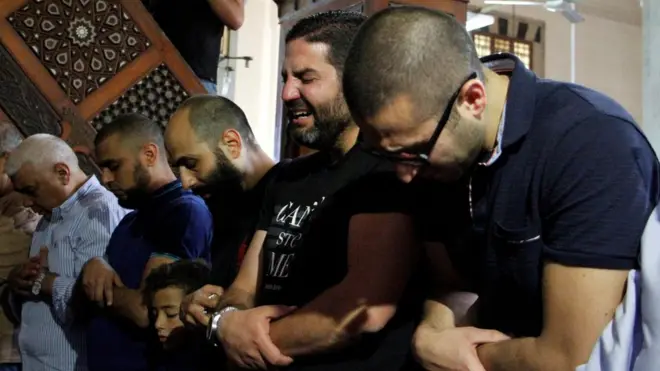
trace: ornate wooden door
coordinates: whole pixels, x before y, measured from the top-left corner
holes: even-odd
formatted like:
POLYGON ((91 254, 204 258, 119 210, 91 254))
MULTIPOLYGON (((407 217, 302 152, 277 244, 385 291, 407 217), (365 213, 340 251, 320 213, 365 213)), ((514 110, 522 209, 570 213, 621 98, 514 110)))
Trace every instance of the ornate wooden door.
MULTIPOLYGON (((337 9, 342 9, 361 12, 370 15, 389 6, 412 5, 418 5, 440 10, 453 14, 459 20, 465 24, 469 0, 333 0, 327 1, 305 0, 274 0, 278 4, 281 24, 280 61, 280 68, 282 63, 284 54, 284 38, 289 29, 299 20, 309 15, 320 12, 337 9)), ((286 116, 278 93, 276 127, 279 134, 280 158, 287 158, 296 157, 311 152, 308 148, 299 146, 288 139, 286 131, 286 116)), ((281 81, 277 86, 280 92, 282 88, 281 81)))
POLYGON ((26 136, 38 133, 48 133, 62 137, 74 148, 85 171, 97 171, 89 157, 96 131, 121 113, 139 112, 165 125, 169 117, 182 101, 191 94, 204 93, 204 88, 157 25, 139 0, 0 0, 0 119, 9 120, 26 136))

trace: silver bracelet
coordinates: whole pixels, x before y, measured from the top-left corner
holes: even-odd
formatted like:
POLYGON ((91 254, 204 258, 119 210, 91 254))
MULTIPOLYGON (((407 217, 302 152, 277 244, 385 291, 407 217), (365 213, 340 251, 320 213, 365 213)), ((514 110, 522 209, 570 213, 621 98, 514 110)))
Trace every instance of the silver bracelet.
POLYGON ((44 280, 45 276, 45 272, 41 272, 38 276, 33 283, 31 290, 32 294, 36 296, 40 294, 42 286, 42 281, 44 280))
POLYGON ((227 314, 235 311, 239 311, 239 309, 232 306, 228 306, 212 314, 210 318, 208 323, 206 337, 209 342, 216 346, 218 345, 217 338, 216 334, 220 328, 222 318, 227 314))

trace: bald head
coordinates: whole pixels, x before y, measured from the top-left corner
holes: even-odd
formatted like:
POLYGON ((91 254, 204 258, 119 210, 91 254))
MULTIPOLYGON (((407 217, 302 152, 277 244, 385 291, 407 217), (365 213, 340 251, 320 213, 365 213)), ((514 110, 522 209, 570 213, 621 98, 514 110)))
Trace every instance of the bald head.
POLYGON ((35 172, 45 171, 50 171, 57 164, 64 164, 68 166, 71 171, 81 171, 78 165, 78 160, 72 148, 64 141, 58 137, 47 134, 35 134, 25 139, 10 155, 5 166, 5 172, 11 177, 15 176, 18 171, 26 165, 32 165, 35 172))
POLYGON ((213 95, 197 95, 186 100, 179 108, 177 113, 187 114, 187 120, 172 120, 169 125, 182 125, 182 121, 187 121, 197 138, 201 141, 206 141, 210 148, 215 148, 219 140, 225 131, 229 129, 236 130, 241 136, 245 146, 256 146, 256 140, 247 119, 246 115, 240 107, 230 100, 221 96, 213 95))
POLYGON ((441 115, 445 107, 453 94, 471 73, 476 72, 481 76, 482 68, 470 35, 460 23, 451 15, 422 7, 404 6, 386 9, 374 15, 366 21, 354 39, 346 61, 343 82, 344 95, 353 115, 358 122, 367 120, 378 114, 383 108, 396 99, 407 99, 415 105, 413 121, 420 122, 441 115))

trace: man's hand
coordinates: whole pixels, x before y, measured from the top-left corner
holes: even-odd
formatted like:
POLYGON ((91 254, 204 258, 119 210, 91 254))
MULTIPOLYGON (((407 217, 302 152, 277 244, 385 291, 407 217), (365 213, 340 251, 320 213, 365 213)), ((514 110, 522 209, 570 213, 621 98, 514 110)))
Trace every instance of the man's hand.
POLYGON ((289 313, 296 308, 283 306, 262 306, 252 309, 228 313, 223 317, 219 327, 217 336, 222 344, 229 359, 241 368, 260 369, 266 369, 267 365, 286 366, 292 363, 293 359, 282 354, 278 348, 274 345, 269 336, 270 322, 289 313))
POLYGON ((90 300, 95 302, 102 307, 106 305, 111 306, 113 302, 113 286, 123 287, 122 281, 112 267, 102 258, 98 257, 94 257, 87 262, 83 268, 81 276, 84 290, 87 296, 90 300))
POLYGON ((10 272, 7 279, 8 285, 13 292, 22 296, 32 296, 31 291, 34 279, 36 278, 42 269, 40 256, 34 256, 25 263, 14 267, 10 272))
POLYGON ((497 342, 510 339, 509 337, 495 330, 485 330, 472 327, 465 327, 438 329, 426 324, 421 324, 417 329, 413 341, 414 353, 418 360, 426 370, 433 371, 486 371, 479 359, 476 349, 478 345, 486 343, 497 342))
POLYGON ((218 305, 220 297, 223 295, 224 291, 222 287, 211 285, 206 285, 193 293, 186 296, 182 302, 181 307, 181 320, 190 325, 195 326, 208 326, 209 315, 218 305))

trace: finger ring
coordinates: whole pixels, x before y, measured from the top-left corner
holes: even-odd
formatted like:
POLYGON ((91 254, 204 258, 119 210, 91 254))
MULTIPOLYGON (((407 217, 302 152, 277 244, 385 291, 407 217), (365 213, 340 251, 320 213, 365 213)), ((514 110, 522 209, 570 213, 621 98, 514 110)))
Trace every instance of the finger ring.
POLYGON ((219 297, 219 295, 215 293, 214 293, 208 296, 209 301, 210 300, 215 299, 213 298, 219 297))

